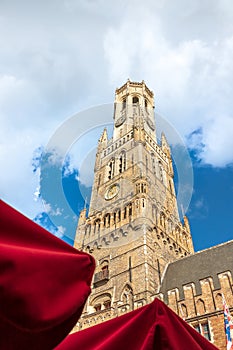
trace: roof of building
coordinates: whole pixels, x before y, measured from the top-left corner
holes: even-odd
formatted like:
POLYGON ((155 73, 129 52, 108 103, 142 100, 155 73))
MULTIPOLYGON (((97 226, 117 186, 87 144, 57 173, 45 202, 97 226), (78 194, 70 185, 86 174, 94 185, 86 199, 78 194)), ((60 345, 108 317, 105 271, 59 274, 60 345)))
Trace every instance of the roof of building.
POLYGON ((163 294, 165 302, 167 301, 167 292, 176 288, 178 288, 180 296, 180 299, 184 299, 183 286, 191 283, 195 284, 197 296, 201 294, 201 289, 200 280, 210 277, 213 279, 214 289, 220 289, 218 274, 227 271, 231 271, 233 274, 233 240, 227 242, 207 249, 168 264, 167 268, 164 273, 159 292, 163 294))

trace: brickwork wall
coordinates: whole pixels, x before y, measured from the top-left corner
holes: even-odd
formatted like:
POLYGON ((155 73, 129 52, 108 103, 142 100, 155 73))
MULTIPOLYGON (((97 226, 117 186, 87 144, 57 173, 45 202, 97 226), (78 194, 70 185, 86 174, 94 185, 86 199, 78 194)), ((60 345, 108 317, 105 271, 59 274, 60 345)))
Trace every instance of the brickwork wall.
MULTIPOLYGON (((194 284, 184 285, 183 287, 184 299, 180 298, 181 291, 177 289, 167 291, 168 306, 181 317, 187 321, 190 325, 195 326, 203 323, 208 322, 211 336, 211 341, 221 350, 226 350, 226 340, 224 326, 222 295, 223 293, 230 310, 231 314, 233 314, 233 293, 232 276, 229 271, 218 273, 218 277, 220 288, 215 288, 212 277, 207 277, 199 281, 201 288, 201 292, 199 295, 195 290, 200 288, 194 284)), ((166 296, 158 293, 156 296, 163 300, 166 296)))

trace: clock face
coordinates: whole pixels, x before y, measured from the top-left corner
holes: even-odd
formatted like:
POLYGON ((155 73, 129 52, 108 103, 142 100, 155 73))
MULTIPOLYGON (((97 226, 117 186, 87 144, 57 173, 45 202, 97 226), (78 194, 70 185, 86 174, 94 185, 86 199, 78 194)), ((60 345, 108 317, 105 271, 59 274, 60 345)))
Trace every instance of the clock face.
POLYGON ((149 127, 153 130, 155 130, 154 124, 153 123, 150 118, 147 117, 146 121, 149 127))
POLYGON ((108 200, 112 199, 113 198, 118 194, 119 190, 119 186, 118 184, 114 184, 110 186, 107 190, 105 194, 105 199, 108 200))
POLYGON ((116 121, 115 126, 118 127, 120 126, 125 122, 126 118, 125 116, 123 116, 119 117, 116 121))

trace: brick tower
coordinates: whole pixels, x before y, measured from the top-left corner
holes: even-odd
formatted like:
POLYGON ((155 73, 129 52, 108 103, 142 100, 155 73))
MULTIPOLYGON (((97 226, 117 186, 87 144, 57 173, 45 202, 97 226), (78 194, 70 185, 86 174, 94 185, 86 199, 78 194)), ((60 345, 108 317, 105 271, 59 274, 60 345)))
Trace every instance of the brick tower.
POLYGON ((170 148, 163 133, 159 144, 156 137, 156 127, 154 117, 154 96, 144 82, 132 82, 128 80, 123 86, 116 90, 115 97, 114 122, 113 138, 109 139, 105 128, 98 142, 94 172, 94 180, 88 216, 84 208, 80 214, 75 241, 75 247, 90 253, 95 257, 97 266, 93 281, 92 292, 89 298, 83 315, 78 325, 80 329, 85 328, 139 307, 150 302, 152 297, 160 287, 161 277, 167 264, 179 258, 193 253, 193 245, 188 220, 185 216, 181 222, 179 217, 173 179, 173 169, 170 148))

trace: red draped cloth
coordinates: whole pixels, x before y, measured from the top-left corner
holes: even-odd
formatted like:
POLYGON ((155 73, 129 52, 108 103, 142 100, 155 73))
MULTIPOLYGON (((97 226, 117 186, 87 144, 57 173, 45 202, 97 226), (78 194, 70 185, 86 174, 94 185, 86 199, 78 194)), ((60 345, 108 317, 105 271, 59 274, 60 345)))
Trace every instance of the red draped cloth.
POLYGON ((169 350, 215 350, 215 347, 180 318, 163 303, 157 299, 152 303, 129 313, 85 330, 66 336, 76 323, 81 314, 86 299, 90 292, 90 285, 95 266, 93 258, 87 254, 79 252, 22 215, 0 200, 0 350, 142 350, 169 350))
POLYGON ((81 315, 85 302, 90 292, 90 285, 95 266, 94 259, 87 254, 80 252, 54 236, 0 200, 0 350, 51 350, 69 333, 81 315))
POLYGON ((179 317, 160 300, 155 299, 154 302, 122 316, 117 317, 111 320, 84 330, 70 335, 59 345, 54 350, 147 350, 216 350, 217 348, 179 317))

